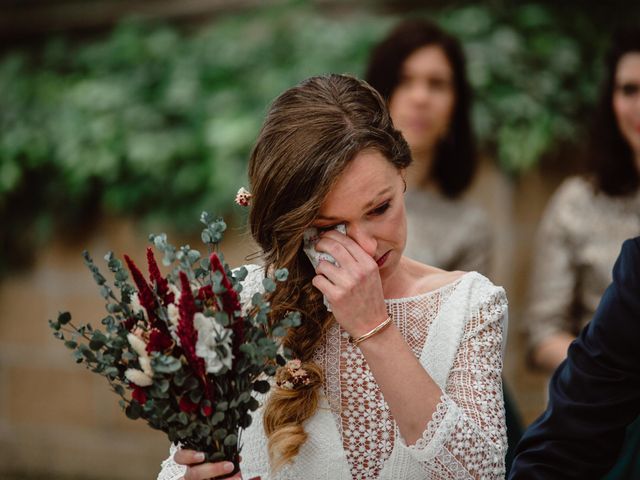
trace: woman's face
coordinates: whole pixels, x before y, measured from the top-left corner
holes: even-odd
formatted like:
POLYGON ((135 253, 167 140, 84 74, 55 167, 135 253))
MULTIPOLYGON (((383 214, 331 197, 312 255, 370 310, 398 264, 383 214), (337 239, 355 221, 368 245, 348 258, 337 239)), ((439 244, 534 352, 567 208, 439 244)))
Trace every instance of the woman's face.
POLYGON ((439 140, 446 135, 450 124, 455 102, 454 80, 451 66, 442 48, 438 46, 432 45, 420 48, 412 53, 403 64, 399 82, 392 94, 389 103, 389 108, 395 127, 400 130, 414 153, 431 152, 439 140))
POLYGON ((339 224, 345 224, 347 233, 360 247, 378 263, 383 286, 397 267, 406 243, 406 222, 404 200, 404 183, 401 172, 380 153, 374 150, 364 150, 355 157, 345 170, 322 203, 318 217, 312 225, 320 229, 328 229, 339 224))
POLYGON ((619 128, 623 136, 629 144, 635 156, 639 170, 640 167, 640 52, 634 52, 623 55, 618 63, 616 71, 613 98, 613 108, 619 128))

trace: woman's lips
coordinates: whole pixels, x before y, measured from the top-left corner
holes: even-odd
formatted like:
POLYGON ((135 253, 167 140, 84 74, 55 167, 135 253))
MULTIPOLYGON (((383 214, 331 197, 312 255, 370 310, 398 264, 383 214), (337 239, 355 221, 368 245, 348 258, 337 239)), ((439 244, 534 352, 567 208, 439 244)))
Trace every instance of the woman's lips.
POLYGON ((387 259, 389 255, 390 251, 389 251, 382 256, 376 260, 376 262, 380 268, 384 264, 387 259))

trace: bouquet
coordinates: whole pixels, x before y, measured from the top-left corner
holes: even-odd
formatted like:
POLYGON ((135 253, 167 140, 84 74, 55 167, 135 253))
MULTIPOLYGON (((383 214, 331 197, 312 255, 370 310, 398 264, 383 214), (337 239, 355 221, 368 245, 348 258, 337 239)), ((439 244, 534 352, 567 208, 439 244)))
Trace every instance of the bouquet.
MULTIPOLYGON (((222 219, 214 219, 204 211, 200 219, 205 226, 201 237, 211 253, 205 257, 187 245, 177 249, 167 242, 166 234, 150 235, 149 240, 163 255, 163 264, 172 269, 166 277, 162 276, 152 248, 147 248, 148 280, 128 256, 124 255, 124 264, 110 252, 104 258, 114 278, 114 287, 110 286, 88 253, 82 255, 106 303, 107 314, 101 321, 103 330, 87 324, 76 325, 68 312, 60 313, 56 321, 48 321, 56 336, 72 351, 76 362, 105 377, 111 388, 120 398, 120 404, 128 417, 134 419, 143 418, 151 427, 166 432, 170 441, 205 453, 210 462, 225 460, 234 462, 238 472, 242 430, 252 423, 251 413, 260 406, 252 392, 266 393, 270 389, 269 377, 275 375, 278 365, 284 365, 289 352, 279 349, 278 338, 284 336, 288 328, 300 325, 300 315, 293 311, 280 320, 268 319, 270 306, 260 293, 254 294, 248 309, 243 309, 240 302, 243 281, 247 275, 246 267, 232 272, 217 249, 226 226, 222 219)), ((265 292, 274 292, 278 282, 286 282, 287 270, 274 271, 274 278, 264 278, 262 282, 265 292)))

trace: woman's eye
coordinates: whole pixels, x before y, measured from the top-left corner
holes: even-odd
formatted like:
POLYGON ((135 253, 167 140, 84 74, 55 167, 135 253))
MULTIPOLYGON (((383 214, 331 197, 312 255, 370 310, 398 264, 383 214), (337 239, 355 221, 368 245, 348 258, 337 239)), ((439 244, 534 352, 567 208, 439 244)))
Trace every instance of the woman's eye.
POLYGON ((439 90, 437 91, 445 90, 449 89, 451 86, 451 82, 448 80, 441 78, 432 78, 429 83, 431 88, 434 90, 439 90))
POLYGON ((640 84, 636 83, 625 83, 618 86, 618 90, 625 96, 633 96, 639 93, 640 91, 640 84))
POLYGON ((372 215, 380 215, 387 211, 390 206, 390 202, 386 202, 376 208, 369 213, 372 215))

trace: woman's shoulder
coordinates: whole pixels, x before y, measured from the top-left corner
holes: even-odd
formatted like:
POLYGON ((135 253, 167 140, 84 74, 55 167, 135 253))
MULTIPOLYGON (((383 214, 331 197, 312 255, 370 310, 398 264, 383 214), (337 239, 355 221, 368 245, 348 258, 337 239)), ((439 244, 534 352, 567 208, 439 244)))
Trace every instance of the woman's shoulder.
POLYGON ((447 315, 455 315, 465 319, 465 324, 474 318, 473 324, 477 328, 483 329, 485 325, 503 320, 508 308, 508 303, 506 293, 503 287, 496 285, 487 277, 475 271, 466 272, 460 271, 446 271, 412 261, 411 267, 415 269, 414 274, 419 276, 420 272, 425 276, 417 281, 423 295, 451 287, 451 293, 445 301, 447 315))
POLYGON ((562 235, 568 238, 577 238, 585 227, 585 217, 593 214, 598 208, 599 201, 592 185, 586 177, 574 176, 566 179, 556 190, 549 201, 543 216, 540 228, 544 239, 552 235, 562 235))
POLYGON ((448 271, 419 262, 408 257, 403 257, 403 267, 406 274, 406 288, 403 296, 410 297, 429 293, 454 283, 463 276, 466 272, 458 271, 448 271))
POLYGON ((427 266, 426 274, 422 281, 422 285, 423 291, 434 291, 449 286, 453 286, 458 293, 459 300, 466 299, 470 305, 478 306, 487 303, 494 303, 507 304, 506 292, 503 287, 495 285, 489 278, 478 272, 474 271, 465 272, 463 271, 447 271, 427 266))
POLYGON ((582 176, 572 176, 564 180, 553 194, 551 201, 553 203, 563 205, 573 205, 578 204, 593 198, 595 195, 595 191, 593 186, 588 179, 582 176))

